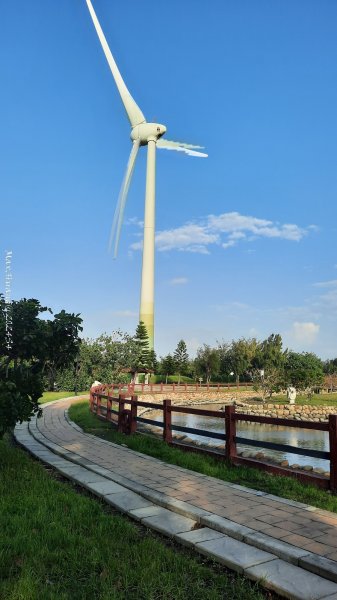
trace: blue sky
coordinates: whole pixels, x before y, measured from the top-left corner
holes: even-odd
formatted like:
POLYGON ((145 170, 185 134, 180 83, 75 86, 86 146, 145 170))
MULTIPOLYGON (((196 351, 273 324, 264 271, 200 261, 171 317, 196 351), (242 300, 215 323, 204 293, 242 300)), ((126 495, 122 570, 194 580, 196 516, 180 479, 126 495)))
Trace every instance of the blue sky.
MULTIPOLYGON (((210 3, 192 0, 114 2, 93 0, 94 7, 125 81, 147 119, 167 125, 167 138, 204 145, 210 158, 200 159, 162 150, 157 153, 157 227, 155 345, 159 355, 173 350, 179 339, 184 338, 192 355, 200 344, 252 335, 262 339, 273 332, 282 334, 285 345, 296 350, 311 350, 325 358, 337 355, 337 261, 336 244, 337 214, 337 4, 332 0, 312 1, 214 0, 210 3)), ((36 297, 56 311, 62 308, 83 314, 85 335, 92 337, 119 328, 133 333, 138 319, 141 261, 139 246, 144 207, 146 151, 141 148, 130 190, 117 261, 106 251, 114 209, 130 149, 129 125, 84 1, 12 0, 3 4, 0 26, 1 128, 0 144, 1 254, 12 249, 13 298, 36 297)))

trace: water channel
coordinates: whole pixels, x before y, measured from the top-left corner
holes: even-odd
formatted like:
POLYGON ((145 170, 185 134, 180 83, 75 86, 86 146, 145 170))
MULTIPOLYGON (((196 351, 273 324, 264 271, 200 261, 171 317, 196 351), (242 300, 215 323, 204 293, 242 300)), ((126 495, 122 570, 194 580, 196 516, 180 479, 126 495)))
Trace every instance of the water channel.
MULTIPOLYGON (((243 437, 280 444, 284 444, 306 449, 319 450, 329 452, 329 443, 328 432, 298 428, 288 428, 285 426, 279 426, 256 423, 243 422, 239 421, 237 424, 237 435, 243 437)), ((172 423, 181 426, 202 429, 218 433, 224 431, 224 420, 213 417, 209 417, 179 413, 173 413, 172 418, 172 423)), ((288 460, 289 464, 309 465, 329 470, 329 461, 312 457, 308 457, 291 453, 260 449, 265 455, 285 460, 288 460)), ((188 433, 188 438, 215 446, 224 445, 224 441, 188 433)), ((151 411, 151 413, 147 413, 146 417, 162 422, 162 411, 151 411)), ((222 405, 216 404, 203 404, 195 407, 207 410, 219 410, 222 405)), ((238 445, 238 450, 248 450, 256 453, 260 450, 257 447, 238 445)))

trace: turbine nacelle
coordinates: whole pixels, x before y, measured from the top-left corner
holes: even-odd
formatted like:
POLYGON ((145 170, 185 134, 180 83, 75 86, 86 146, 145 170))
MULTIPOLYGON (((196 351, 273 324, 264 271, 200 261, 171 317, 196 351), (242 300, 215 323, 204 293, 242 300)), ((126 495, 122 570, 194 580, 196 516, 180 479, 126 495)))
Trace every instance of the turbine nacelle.
POLYGON ((131 135, 131 140, 134 141, 139 140, 141 146, 147 145, 148 141, 152 140, 156 141, 165 134, 166 128, 164 125, 156 123, 147 123, 147 122, 138 125, 132 128, 131 135))

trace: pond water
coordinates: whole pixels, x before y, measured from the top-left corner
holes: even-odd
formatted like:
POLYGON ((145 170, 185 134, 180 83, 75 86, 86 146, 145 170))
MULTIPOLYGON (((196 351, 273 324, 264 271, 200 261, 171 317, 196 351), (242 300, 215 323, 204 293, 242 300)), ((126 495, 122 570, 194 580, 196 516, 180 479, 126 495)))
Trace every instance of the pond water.
MULTIPOLYGON (((256 423, 243 422, 239 421, 237 424, 237 436, 280 444, 284 444, 307 449, 329 451, 329 443, 328 432, 282 426, 278 426, 256 423)), ((196 428, 218 433, 224 431, 224 420, 213 417, 209 417, 179 413, 173 413, 172 418, 172 423, 181 426, 192 428, 196 428)), ((320 467, 328 471, 330 461, 286 452, 282 452, 261 448, 265 455, 288 460, 289 464, 310 465, 314 467, 320 467)), ((224 444, 224 441, 188 433, 187 436, 192 439, 216 446, 224 444)), ((197 407, 207 410, 220 410, 221 404, 204 404, 197 407)), ((151 411, 151 417, 149 413, 145 416, 162 422, 162 413, 158 411, 151 411)), ((246 445, 238 445, 238 450, 248 450, 257 453, 259 448, 246 445)))

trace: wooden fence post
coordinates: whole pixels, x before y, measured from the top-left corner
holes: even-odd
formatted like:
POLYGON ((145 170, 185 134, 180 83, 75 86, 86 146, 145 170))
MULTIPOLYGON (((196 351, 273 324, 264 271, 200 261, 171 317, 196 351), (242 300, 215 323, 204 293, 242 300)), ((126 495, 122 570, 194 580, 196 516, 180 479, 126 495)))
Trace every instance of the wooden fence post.
POLYGON ((112 419, 112 415, 111 411, 112 407, 112 401, 110 395, 110 390, 108 387, 107 396, 108 396, 107 401, 107 408, 106 419, 111 421, 112 419))
POLYGON ((125 408, 125 396, 120 394, 119 395, 119 401, 118 420, 117 432, 122 433, 124 432, 124 424, 123 419, 124 415, 123 415, 125 408))
POLYGON ((93 395, 92 388, 90 388, 90 397, 89 402, 90 412, 93 412, 93 404, 94 400, 93 395))
POLYGON ((329 434, 330 456, 330 488, 333 492, 337 492, 337 414, 329 414, 329 434))
POLYGON ((230 461, 237 455, 236 449, 236 444, 235 440, 236 432, 235 409, 235 406, 225 406, 225 418, 226 436, 225 455, 227 460, 230 461))
POLYGON ((101 396, 99 391, 97 398, 96 396, 97 405, 96 410, 96 415, 99 416, 101 415, 101 396))
POLYGON ((131 399, 130 424, 130 434, 134 434, 136 432, 137 428, 137 403, 138 397, 136 396, 132 396, 131 399))
POLYGON ((171 443, 172 441, 172 435, 171 424, 172 414, 170 410, 171 406, 171 400, 167 399, 163 400, 163 421, 164 425, 163 432, 163 438, 166 443, 171 443))

